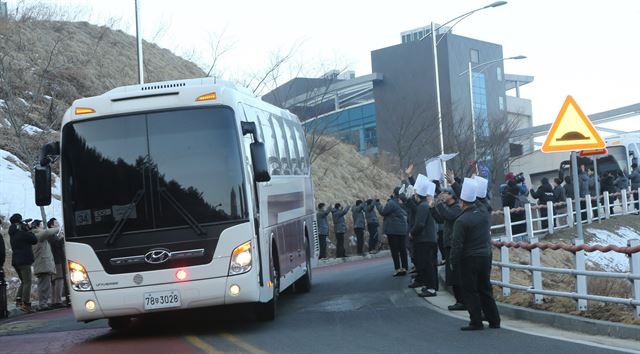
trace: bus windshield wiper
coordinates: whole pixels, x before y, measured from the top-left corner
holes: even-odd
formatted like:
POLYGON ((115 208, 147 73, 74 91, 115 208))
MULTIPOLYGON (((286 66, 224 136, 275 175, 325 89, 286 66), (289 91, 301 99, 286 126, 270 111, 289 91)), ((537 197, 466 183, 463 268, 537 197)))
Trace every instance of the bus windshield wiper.
POLYGON ((108 237, 105 241, 105 245, 112 245, 116 240, 121 233, 122 228, 137 205, 144 195, 145 192, 144 189, 139 189, 136 193, 131 203, 127 207, 122 216, 117 222, 112 229, 108 237))
POLYGON ((173 206, 180 215, 185 220, 198 236, 207 236, 206 232, 190 213, 164 188, 159 188, 160 195, 168 201, 171 206, 173 206))

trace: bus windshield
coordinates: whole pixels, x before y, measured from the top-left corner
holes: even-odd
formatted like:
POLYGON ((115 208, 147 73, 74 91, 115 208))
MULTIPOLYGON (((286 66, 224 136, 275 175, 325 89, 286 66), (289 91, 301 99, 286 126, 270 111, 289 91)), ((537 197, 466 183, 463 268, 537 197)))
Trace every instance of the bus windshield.
POLYGON ((61 160, 64 216, 68 231, 67 238, 110 235, 121 218, 122 233, 164 228, 192 227, 247 218, 244 187, 244 178, 240 143, 233 111, 227 107, 209 107, 205 108, 153 112, 103 118, 69 124, 63 128, 61 160))

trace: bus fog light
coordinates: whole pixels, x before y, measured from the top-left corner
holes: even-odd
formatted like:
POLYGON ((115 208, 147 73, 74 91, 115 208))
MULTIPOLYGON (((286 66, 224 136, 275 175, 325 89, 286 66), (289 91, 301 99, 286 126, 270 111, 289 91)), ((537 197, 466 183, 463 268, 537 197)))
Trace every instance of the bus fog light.
POLYGON ((235 284, 230 286, 229 291, 230 295, 235 296, 239 295, 240 291, 240 287, 237 285, 235 284))
POLYGON ((234 249, 232 253, 228 274, 233 275, 245 273, 251 269, 252 265, 252 253, 251 242, 247 241, 234 249))
POLYGON ((85 304, 85 307, 88 312, 94 312, 96 308, 96 304, 95 301, 91 300, 87 300, 85 304))

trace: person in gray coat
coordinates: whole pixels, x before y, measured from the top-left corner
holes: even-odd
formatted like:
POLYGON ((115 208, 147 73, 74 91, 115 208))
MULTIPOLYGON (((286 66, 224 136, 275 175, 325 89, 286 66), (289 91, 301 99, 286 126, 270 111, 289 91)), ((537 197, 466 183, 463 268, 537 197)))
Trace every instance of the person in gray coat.
POLYGON ((365 219, 364 208, 365 210, 365 205, 362 200, 357 200, 354 207, 352 209, 352 215, 354 232, 357 238, 357 244, 356 251, 358 255, 363 255, 364 237, 365 219))
POLYGON ((580 169, 578 173, 579 191, 579 197, 581 198, 580 203, 580 209, 582 210, 581 215, 582 220, 587 220, 586 201, 582 200, 589 194, 589 186, 590 178, 586 170, 585 165, 580 165, 580 169))
POLYGON ((370 253, 377 251, 379 222, 377 214, 377 210, 376 205, 380 204, 379 200, 368 199, 366 202, 366 205, 364 209, 365 216, 367 229, 369 236, 368 248, 370 253))
POLYGON ((336 203, 333 208, 331 212, 334 226, 334 231, 336 239, 336 257, 340 258, 346 256, 344 245, 344 235, 346 231, 346 224, 344 216, 349 212, 350 206, 343 208, 340 203, 336 203))
POLYGON ((52 291, 51 285, 52 281, 52 277, 56 272, 54 258, 49 241, 49 239, 57 237, 60 228, 55 228, 45 229, 41 220, 34 220, 32 223, 32 231, 39 242, 33 246, 34 256, 34 262, 33 264, 34 272, 37 278, 38 307, 38 311, 50 310, 49 301, 51 299, 52 291))
POLYGON ((321 259, 326 258, 327 238, 328 238, 329 230, 328 217, 330 210, 326 207, 325 203, 319 203, 316 215, 317 217, 317 223, 319 239, 320 253, 319 258, 321 259))
POLYGON ((395 269, 394 276, 403 276, 407 274, 408 262, 406 246, 407 224, 407 215, 405 211, 401 206, 399 199, 399 195, 400 187, 396 187, 392 195, 383 208, 379 203, 377 206, 379 214, 383 216, 383 231, 387 236, 395 269))
POLYGON ((640 187, 640 169, 639 169, 637 164, 633 163, 631 166, 631 172, 629 175, 629 181, 631 185, 632 193, 634 197, 636 210, 640 211, 640 197, 638 194, 638 190, 640 187))

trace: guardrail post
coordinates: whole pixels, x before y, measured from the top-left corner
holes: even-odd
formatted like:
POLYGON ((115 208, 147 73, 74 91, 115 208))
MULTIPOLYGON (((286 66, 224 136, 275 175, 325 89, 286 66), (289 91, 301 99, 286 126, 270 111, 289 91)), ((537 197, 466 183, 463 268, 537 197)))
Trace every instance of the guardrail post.
POLYGON ((513 240, 513 236, 511 222, 510 208, 509 207, 505 207, 503 208, 504 220, 505 230, 505 234, 508 238, 508 242, 513 240))
POLYGON ((588 193, 585 197, 585 201, 587 216, 587 220, 588 224, 591 224, 593 221, 593 213, 592 200, 590 195, 588 193))
POLYGON ((573 202, 571 198, 567 198, 566 200, 567 206, 567 223, 571 229, 572 228, 574 227, 574 217, 573 202))
POLYGON ((627 191, 628 190, 625 189, 621 190, 621 202, 623 216, 624 214, 625 216, 628 212, 628 200, 627 191))
POLYGON ((610 210, 610 206, 609 193, 610 192, 606 191, 603 193, 604 203, 604 211, 605 219, 609 219, 611 217, 610 210))
MULTIPOLYGON (((586 276, 582 275, 576 275, 576 290, 577 294, 582 295, 587 295, 587 287, 586 276)), ((575 253, 575 269, 578 271, 585 271, 585 251, 579 251, 575 253)), ((577 299, 577 311, 583 311, 587 310, 587 300, 581 299, 577 299)), ((582 239, 576 238, 573 243, 578 246, 584 243, 582 239)))
POLYGON ((526 205, 525 203, 525 214, 527 233, 527 240, 531 240, 534 236, 533 227, 533 222, 531 204, 527 203, 526 205))
MULTIPOLYGON (((506 246, 502 246, 500 249, 500 259, 501 263, 510 263, 509 256, 509 248, 506 246)), ((506 267, 501 267, 501 281, 505 284, 510 284, 510 268, 506 267)), ((509 287, 502 287, 502 292, 503 296, 510 296, 511 290, 509 287)), ((509 242, 513 240, 508 236, 503 236, 501 240, 503 242, 509 242)))
MULTIPOLYGON (((540 271, 532 270, 532 285, 534 290, 543 290, 542 281, 542 275, 540 271)), ((540 249, 536 247, 530 250, 530 255, 531 265, 534 267, 540 267, 540 249)), ((534 304, 543 304, 543 295, 539 294, 534 294, 534 304)), ((539 238, 535 237, 530 240, 531 244, 537 243, 539 238)))
MULTIPOLYGON (((637 193, 634 196, 634 201, 636 201, 636 206, 637 204, 637 202, 640 198, 640 188, 638 188, 635 192, 637 193)), ((637 210, 636 211, 636 212, 640 212, 640 209, 639 209, 637 210)), ((635 206, 631 209, 634 209, 635 211, 635 206)))
MULTIPOLYGON (((636 276, 640 276, 640 252, 630 254, 630 273, 636 276)), ((633 287, 632 285, 633 292, 632 290, 633 297, 636 302, 640 302, 640 279, 632 279, 633 287)), ((636 239, 628 240, 628 247, 634 247, 640 245, 640 240, 636 239)), ((636 318, 640 318, 640 304, 635 304, 635 314, 636 318)))
POLYGON ((554 232, 554 211, 553 202, 551 201, 547 201, 546 208, 547 206, 547 214, 548 232, 551 234, 555 233, 554 232))

